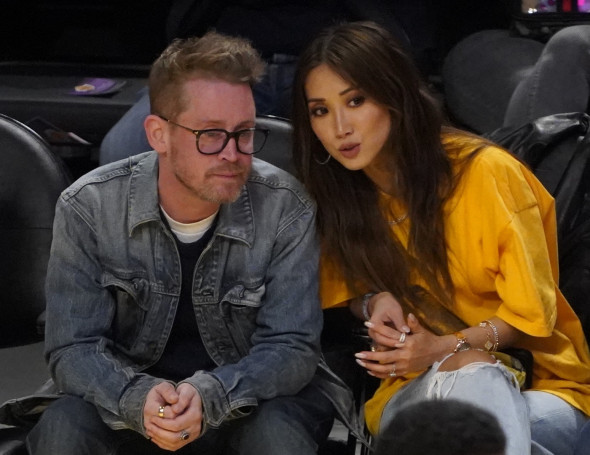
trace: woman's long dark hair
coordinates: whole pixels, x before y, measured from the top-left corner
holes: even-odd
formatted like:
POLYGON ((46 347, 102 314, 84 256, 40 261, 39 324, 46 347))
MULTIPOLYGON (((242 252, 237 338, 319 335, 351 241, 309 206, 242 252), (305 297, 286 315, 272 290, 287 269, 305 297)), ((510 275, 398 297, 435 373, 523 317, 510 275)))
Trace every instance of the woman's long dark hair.
POLYGON ((339 25, 326 30, 301 54, 295 78, 293 116, 295 166, 299 176, 318 205, 318 227, 326 257, 340 267, 349 284, 380 291, 389 290, 401 301, 416 300, 410 285, 410 274, 419 273, 439 302, 450 306, 453 288, 448 268, 443 217, 443 205, 453 189, 453 172, 451 162, 441 143, 442 115, 438 104, 428 92, 417 68, 408 53, 389 32, 374 23, 359 22, 339 25), (391 166, 397 174, 397 196, 406 206, 411 224, 408 252, 391 233, 391 229, 379 203, 378 189, 363 171, 349 171, 333 159, 323 166, 318 163, 327 158, 327 152, 312 131, 305 91, 305 82, 310 71, 322 64, 328 65, 331 69, 389 110, 393 119, 389 142, 391 166))

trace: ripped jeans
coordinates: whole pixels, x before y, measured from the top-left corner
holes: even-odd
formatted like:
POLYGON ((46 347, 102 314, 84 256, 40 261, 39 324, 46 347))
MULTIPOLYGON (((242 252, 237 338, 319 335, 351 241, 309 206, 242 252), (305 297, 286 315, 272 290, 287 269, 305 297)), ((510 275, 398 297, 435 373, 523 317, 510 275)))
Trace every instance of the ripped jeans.
POLYGON ((396 412, 403 407, 421 400, 453 398, 469 402, 474 405, 479 406, 496 416, 507 438, 506 455, 573 455, 578 431, 588 418, 584 414, 561 399, 549 393, 536 391, 526 391, 522 393, 513 374, 500 363, 493 364, 481 362, 473 363, 455 371, 438 371, 443 359, 394 395, 385 407, 381 421, 381 428, 386 428, 396 412))

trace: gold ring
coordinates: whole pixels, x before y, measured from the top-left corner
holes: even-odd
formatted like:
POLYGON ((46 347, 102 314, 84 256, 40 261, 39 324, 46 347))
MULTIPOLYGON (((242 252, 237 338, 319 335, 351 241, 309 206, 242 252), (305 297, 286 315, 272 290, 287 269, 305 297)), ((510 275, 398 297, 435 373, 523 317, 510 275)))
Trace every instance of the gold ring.
POLYGON ((158 417, 163 418, 165 417, 164 414, 165 407, 161 405, 159 407, 158 413, 158 417))
POLYGON ((396 373, 395 363, 392 364, 392 369, 390 373, 389 372, 389 377, 395 377, 397 376, 396 373))
POLYGON ((402 332, 399 339, 399 343, 404 343, 406 339, 406 333, 404 332, 402 332))
POLYGON ((184 441, 188 439, 190 437, 189 433, 185 430, 182 430, 180 434, 180 439, 184 441))

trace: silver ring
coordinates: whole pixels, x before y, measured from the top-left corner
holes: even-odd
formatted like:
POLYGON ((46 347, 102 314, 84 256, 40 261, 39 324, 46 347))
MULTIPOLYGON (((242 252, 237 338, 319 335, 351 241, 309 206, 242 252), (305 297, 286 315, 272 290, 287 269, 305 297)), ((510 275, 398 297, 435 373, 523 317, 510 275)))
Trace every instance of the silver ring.
POLYGON ((164 418, 164 413, 165 407, 161 405, 162 406, 159 406, 158 414, 157 414, 159 418, 164 418))
POLYGON ((406 339, 406 333, 404 332, 402 332, 399 339, 399 343, 404 343, 406 339))
POLYGON ((190 436, 190 435, 186 430, 182 430, 180 434, 180 439, 184 441, 188 439, 190 436))
POLYGON ((389 372, 389 377, 394 377, 398 376, 396 374, 396 370, 395 363, 392 364, 392 369, 390 373, 389 372))

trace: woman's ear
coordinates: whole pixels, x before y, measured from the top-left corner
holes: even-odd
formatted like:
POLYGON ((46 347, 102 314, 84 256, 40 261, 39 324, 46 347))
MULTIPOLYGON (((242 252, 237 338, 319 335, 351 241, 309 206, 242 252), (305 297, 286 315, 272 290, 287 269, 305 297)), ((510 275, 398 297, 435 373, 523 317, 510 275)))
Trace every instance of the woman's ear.
POLYGON ((160 154, 166 153, 168 149, 167 134, 167 122, 158 116, 157 115, 149 114, 144 121, 144 127, 148 141, 152 148, 160 154))

